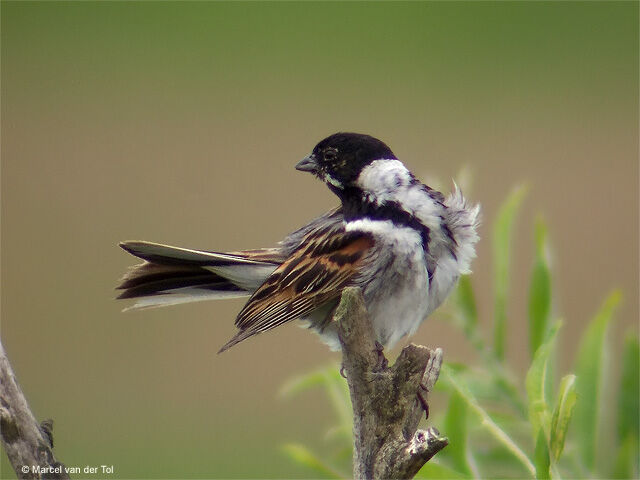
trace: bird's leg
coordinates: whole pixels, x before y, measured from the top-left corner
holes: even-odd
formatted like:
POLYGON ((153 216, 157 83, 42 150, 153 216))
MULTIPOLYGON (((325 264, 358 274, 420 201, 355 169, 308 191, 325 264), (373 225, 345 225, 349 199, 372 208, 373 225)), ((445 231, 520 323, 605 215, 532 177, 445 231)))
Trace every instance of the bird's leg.
POLYGON ((378 356, 378 361, 376 367, 373 371, 379 372, 384 370, 388 368, 388 361, 384 355, 384 346, 377 341, 375 343, 375 350, 378 356))
MULTIPOLYGON (((375 343, 375 351, 378 357, 376 366, 374 367, 373 371, 377 373, 382 371, 388 368, 388 361, 384 355, 384 346, 377 341, 375 343)), ((342 362, 340 369, 340 374, 343 378, 347 378, 345 371, 345 366, 342 362)))
POLYGON ((427 397, 428 391, 426 386, 421 383, 420 382, 419 387, 417 393, 417 397, 422 407, 425 412, 425 419, 429 419, 429 406, 427 401, 427 397))
POLYGON ((429 406, 427 401, 428 393, 433 390, 433 388, 438 378, 443 359, 443 353, 441 348, 437 348, 432 354, 429 359, 418 388, 417 395, 419 401, 425 412, 427 420, 429 416, 429 406))

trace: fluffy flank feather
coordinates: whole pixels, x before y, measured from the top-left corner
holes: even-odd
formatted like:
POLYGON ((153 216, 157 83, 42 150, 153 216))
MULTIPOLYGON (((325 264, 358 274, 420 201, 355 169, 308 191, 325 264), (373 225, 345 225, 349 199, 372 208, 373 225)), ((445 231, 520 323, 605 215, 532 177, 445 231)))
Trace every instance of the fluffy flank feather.
POLYGON ((471 273, 470 266, 472 259, 475 258, 475 245, 479 239, 477 229, 480 223, 480 204, 469 207, 458 185, 454 183, 454 191, 445 199, 444 203, 448 210, 446 216, 448 226, 458 247, 456 252, 460 273, 465 274, 471 273))

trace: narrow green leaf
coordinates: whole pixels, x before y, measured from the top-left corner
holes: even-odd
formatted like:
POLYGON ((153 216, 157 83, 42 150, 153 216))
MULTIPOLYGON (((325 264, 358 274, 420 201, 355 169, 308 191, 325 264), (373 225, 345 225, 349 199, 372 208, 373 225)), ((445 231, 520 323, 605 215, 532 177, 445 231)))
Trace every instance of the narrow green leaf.
POLYGON ((323 387, 338 418, 340 431, 350 431, 352 424, 352 416, 350 398, 346 381, 340 374, 340 368, 336 365, 330 365, 326 367, 312 372, 308 374, 296 377, 287 382, 280 390, 280 396, 292 396, 304 391, 320 386, 323 387))
POLYGON ((522 398, 519 386, 514 384, 510 373, 501 368, 500 369, 496 368, 493 372, 495 375, 495 385, 497 388, 498 392, 504 400, 508 401, 515 410, 524 418, 527 413, 527 408, 522 398))
POLYGON ((491 379, 486 383, 489 391, 477 396, 487 397, 487 399, 492 399, 496 401, 507 401, 514 410, 521 414, 524 419, 527 415, 527 406, 523 400, 520 389, 520 380, 502 363, 497 360, 495 356, 489 353, 483 356, 486 372, 489 373, 491 379))
POLYGON ((539 429, 537 436, 534 457, 536 471, 535 475, 536 479, 550 479, 550 463, 549 452, 546 438, 543 429, 539 429))
POLYGON ((342 430, 351 431, 353 419, 353 414, 351 408, 351 401, 346 380, 340 375, 338 366, 324 370, 326 390, 332 406, 338 418, 340 426, 342 430))
POLYGON ((617 451, 613 471, 612 478, 619 479, 637 479, 640 468, 640 454, 638 450, 638 439, 631 434, 629 434, 625 440, 621 444, 617 451))
POLYGON ((548 372, 548 367, 549 359, 557 338, 557 333, 562 323, 557 322, 548 334, 548 338, 542 343, 535 353, 532 363, 527 373, 525 383, 528 400, 529 419, 532 426, 532 433, 536 439, 542 426, 543 431, 549 433, 550 414, 546 399, 547 396, 545 390, 547 383, 546 377, 548 372))
POLYGON ((472 473, 467 461, 467 405, 458 392, 454 391, 450 399, 443 425, 449 441, 448 447, 440 455, 444 458, 449 458, 455 470, 461 472, 470 477, 472 473))
POLYGON ((485 351, 485 345, 478 326, 478 317, 477 306, 470 277, 464 274, 460 279, 452 297, 452 303, 455 307, 454 320, 456 326, 461 329, 469 341, 478 351, 485 351))
POLYGON ((575 410, 575 427, 581 459, 589 470, 593 471, 595 463, 601 411, 601 394, 603 390, 603 373, 605 338, 607 328, 613 316, 614 311, 621 299, 621 293, 616 290, 609 295, 588 326, 580 341, 575 370, 577 375, 576 388, 578 399, 575 410))
POLYGON ((618 438, 620 442, 624 441, 630 434, 637 439, 639 438, 640 410, 640 386, 639 382, 640 372, 640 351, 638 338, 634 333, 629 333, 625 338, 622 359, 622 372, 618 397, 618 421, 617 428, 618 438))
POLYGON ((510 261, 511 255, 512 232, 516 215, 526 192, 526 187, 520 186, 513 190, 501 207, 494 225, 492 242, 494 265, 494 305, 495 309, 494 326, 494 348, 497 358, 503 361, 505 352, 506 324, 507 315, 506 311, 508 294, 510 261))
POLYGON ((344 477, 332 468, 324 463, 305 447, 298 444, 286 444, 281 447, 284 454, 290 458, 294 462, 309 469, 319 476, 319 478, 340 479, 344 477))
POLYGON ((551 454, 554 462, 558 461, 562 453, 568 428, 577 398, 575 388, 576 375, 568 375, 563 377, 560 383, 558 395, 551 422, 550 443, 551 454))
POLYGON ((478 316, 475 298, 470 277, 469 275, 463 275, 459 280, 456 292, 456 299, 464 320, 465 330, 467 334, 477 326, 478 320, 478 316))
POLYGON ((547 229, 543 220, 539 219, 536 224, 536 248, 535 261, 531 275, 528 312, 529 314, 529 330, 530 350, 532 358, 540 345, 543 342, 549 327, 549 319, 551 307, 551 275, 548 257, 547 234, 547 229))
POLYGON ((527 470, 531 476, 535 476, 535 467, 531 461, 523 451, 514 441, 511 437, 494 422, 490 416, 480 405, 461 379, 457 378, 456 374, 444 364, 441 370, 441 377, 446 377, 447 380, 458 393, 472 411, 478 416, 481 421, 481 425, 516 458, 520 461, 520 462, 527 470))
POLYGON ((293 396, 304 391, 310 390, 310 389, 324 384, 326 380, 324 370, 318 370, 306 374, 294 377, 285 383, 280 389, 279 394, 284 397, 293 396))

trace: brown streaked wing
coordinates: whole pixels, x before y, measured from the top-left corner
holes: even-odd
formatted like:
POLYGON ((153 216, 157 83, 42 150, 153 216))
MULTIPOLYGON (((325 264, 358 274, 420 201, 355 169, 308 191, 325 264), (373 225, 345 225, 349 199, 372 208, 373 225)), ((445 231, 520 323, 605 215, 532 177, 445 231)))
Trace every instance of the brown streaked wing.
POLYGON ((329 229, 320 236, 313 235, 269 276, 265 282, 255 291, 236 319, 236 326, 241 330, 219 351, 223 351, 248 337, 268 330, 294 319, 303 317, 325 303, 339 296, 342 289, 357 275, 359 266, 374 243, 373 237, 369 233, 357 232, 341 232, 337 235, 329 229))

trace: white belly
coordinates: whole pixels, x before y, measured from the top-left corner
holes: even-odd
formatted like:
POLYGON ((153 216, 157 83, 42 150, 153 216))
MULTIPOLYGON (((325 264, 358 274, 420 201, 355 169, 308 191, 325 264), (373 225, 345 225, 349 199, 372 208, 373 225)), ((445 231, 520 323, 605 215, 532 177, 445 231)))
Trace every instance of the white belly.
MULTIPOLYGON (((392 348, 402 337, 413 334, 425 319, 446 297, 454 286, 459 274, 455 266, 455 260, 451 257, 437 259, 430 287, 421 235, 413 229, 395 226, 389 221, 367 219, 349 223, 346 229, 355 228, 373 233, 375 240, 375 248, 355 284, 362 288, 365 301, 378 342, 386 348, 392 348)), ((332 350, 340 350, 336 324, 327 319, 327 315, 331 315, 338 301, 318 311, 304 323, 314 329, 332 350)))
POLYGON ((390 349, 403 336, 413 334, 425 318, 429 312, 429 283, 421 237, 414 229, 395 226, 389 221, 381 221, 363 220, 353 228, 371 231, 375 235, 376 244, 370 267, 363 271, 358 283, 362 285, 366 304, 378 342, 390 349))

